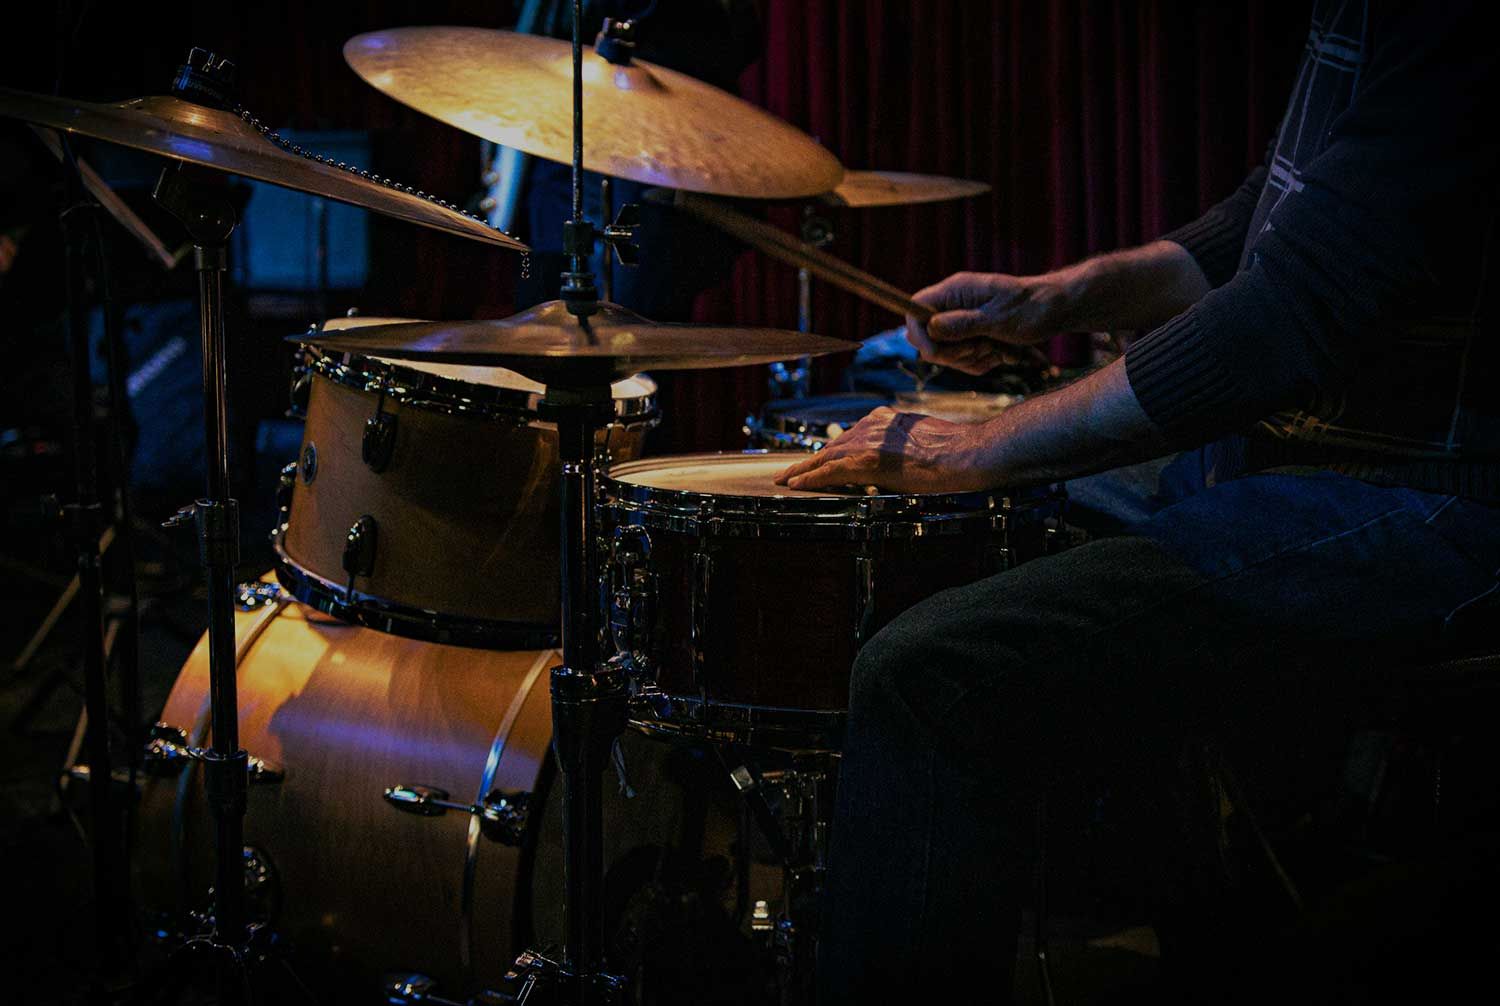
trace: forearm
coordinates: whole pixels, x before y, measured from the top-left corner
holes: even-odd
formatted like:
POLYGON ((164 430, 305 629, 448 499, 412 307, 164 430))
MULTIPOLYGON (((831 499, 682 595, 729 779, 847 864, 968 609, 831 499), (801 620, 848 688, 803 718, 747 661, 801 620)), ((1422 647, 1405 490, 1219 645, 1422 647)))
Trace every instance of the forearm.
POLYGON ((1210 290, 1210 285, 1194 258, 1181 246, 1172 241, 1160 240, 1135 248, 1099 255, 1043 276, 1056 291, 1058 331, 1102 331, 1152 328, 1188 309, 1210 290))
POLYGON ((973 464, 984 473, 988 485, 1034 485, 1083 475, 1160 456, 1169 450, 1168 444, 1140 406, 1128 381, 1123 361, 1118 361, 1072 384, 1014 406, 979 428, 973 464))

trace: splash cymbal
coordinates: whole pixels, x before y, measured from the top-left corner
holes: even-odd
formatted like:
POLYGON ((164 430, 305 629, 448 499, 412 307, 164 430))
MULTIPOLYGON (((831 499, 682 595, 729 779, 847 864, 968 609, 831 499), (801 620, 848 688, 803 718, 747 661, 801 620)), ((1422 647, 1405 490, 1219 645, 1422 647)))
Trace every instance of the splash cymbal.
MULTIPOLYGON (((727 196, 774 199, 811 197, 834 189, 844 172, 836 158, 805 134, 754 105, 685 74, 636 59, 627 66, 613 65, 586 47, 583 58, 584 168, 595 172, 657 186, 727 196)), ((571 44, 550 38, 470 27, 407 27, 358 35, 344 46, 345 61, 368 83, 398 101, 471 134, 552 161, 568 163, 572 158, 571 44)))
POLYGON ((526 245, 483 222, 425 196, 375 180, 362 173, 285 150, 233 112, 201 105, 171 96, 151 96, 113 104, 92 103, 0 88, 0 114, 41 126, 89 137, 358 206, 381 214, 462 237, 523 251, 526 245))
POLYGON ((641 371, 701 369, 758 364, 856 349, 855 343, 790 330, 652 322, 616 304, 600 303, 598 312, 582 323, 559 301, 550 301, 505 319, 375 325, 288 339, 295 342, 311 341, 325 351, 354 353, 391 359, 422 360, 458 365, 504 367, 547 385, 584 386, 615 380, 641 371))

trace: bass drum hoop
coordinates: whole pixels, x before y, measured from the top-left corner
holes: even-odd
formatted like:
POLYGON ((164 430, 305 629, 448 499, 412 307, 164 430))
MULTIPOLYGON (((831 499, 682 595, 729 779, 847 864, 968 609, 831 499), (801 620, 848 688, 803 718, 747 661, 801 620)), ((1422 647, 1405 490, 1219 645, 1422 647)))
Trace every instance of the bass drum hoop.
MULTIPOLYGON (((538 408, 543 392, 463 381, 353 353, 326 351, 312 342, 300 343, 307 370, 338 385, 364 392, 380 394, 408 408, 498 421, 550 430, 556 425, 538 419, 538 408)), ((631 378, 649 388, 644 395, 614 398, 615 422, 610 426, 622 426, 628 430, 653 428, 660 420, 655 381, 643 374, 631 378)))
POLYGON ((283 545, 284 525, 271 535, 276 557, 275 573, 277 581, 296 600, 318 611, 352 624, 415 640, 484 649, 505 650, 535 650, 556 648, 560 643, 560 634, 555 626, 505 622, 456 616, 438 611, 413 607, 350 589, 321 577, 300 565, 288 555, 283 545))

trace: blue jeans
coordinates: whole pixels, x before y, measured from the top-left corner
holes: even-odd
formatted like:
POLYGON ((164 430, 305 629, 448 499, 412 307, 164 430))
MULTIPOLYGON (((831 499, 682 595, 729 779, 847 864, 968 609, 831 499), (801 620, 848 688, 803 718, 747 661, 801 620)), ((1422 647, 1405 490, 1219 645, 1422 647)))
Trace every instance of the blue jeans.
POLYGON ((1075 495, 1094 505, 1083 519, 1119 532, 936 597, 909 610, 869 641, 854 667, 849 725, 838 791, 819 974, 824 1003, 893 1001, 913 995, 932 1002, 982 984, 1008 991, 1020 907, 1028 901, 1029 840, 1038 793, 1068 778, 1102 777, 1141 797, 1128 807, 1142 836, 1154 833, 1169 817, 1153 794, 1190 738, 1211 737, 1229 753, 1239 776, 1254 775, 1256 801, 1273 800, 1307 764, 1308 750, 1336 739, 1326 717, 1375 664, 1432 652, 1466 610, 1496 590, 1500 567, 1500 510, 1458 498, 1376 486, 1325 472, 1255 474, 1215 483, 1212 460, 1193 454, 1079 483, 1075 495))

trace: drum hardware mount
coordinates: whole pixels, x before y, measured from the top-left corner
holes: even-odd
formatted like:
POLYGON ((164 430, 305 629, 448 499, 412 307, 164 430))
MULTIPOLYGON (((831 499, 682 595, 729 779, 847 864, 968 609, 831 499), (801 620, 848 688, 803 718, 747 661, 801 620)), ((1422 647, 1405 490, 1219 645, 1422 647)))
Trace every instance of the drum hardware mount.
MULTIPOLYGON (((160 778, 167 778, 177 775, 190 764, 207 764, 212 754, 210 750, 190 745, 186 731, 181 728, 159 721, 151 727, 148 740, 143 752, 142 767, 147 774, 160 778)), ((285 770, 275 763, 247 754, 246 759, 247 781, 251 785, 280 783, 285 777, 285 770)))
POLYGON ((523 791, 509 792, 493 788, 481 802, 470 804, 450 800, 448 790, 422 785, 401 784, 384 789, 383 799, 393 807, 405 813, 427 817, 441 816, 450 810, 473 815, 479 819, 482 834, 503 845, 518 847, 522 844, 531 810, 531 794, 523 791))

